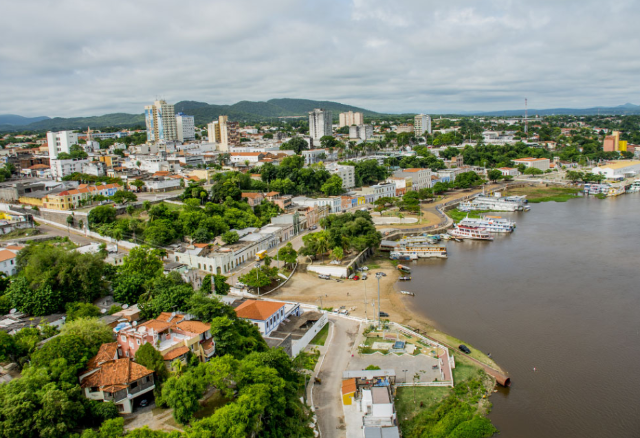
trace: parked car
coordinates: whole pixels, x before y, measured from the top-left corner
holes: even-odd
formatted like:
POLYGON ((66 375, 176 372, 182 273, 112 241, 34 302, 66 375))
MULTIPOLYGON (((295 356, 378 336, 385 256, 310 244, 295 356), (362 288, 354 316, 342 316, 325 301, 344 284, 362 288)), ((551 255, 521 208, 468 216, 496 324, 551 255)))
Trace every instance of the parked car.
POLYGON ((360 279, 360 277, 356 275, 356 276, 353 277, 353 280, 356 281, 360 279))
POLYGON ((385 312, 380 311, 379 313, 379 317, 389 317, 389 314, 385 312))
POLYGON ((466 354, 471 354, 471 351, 466 345, 462 344, 459 346, 459 350, 465 353, 466 354))
POLYGON ((243 283, 238 281, 237 283, 236 281, 236 287, 241 289, 246 288, 246 285, 243 283))
POLYGON ((312 231, 316 230, 318 227, 315 225, 312 226, 308 228, 310 229, 308 230, 312 231))
POLYGON ((366 266, 365 266, 361 268, 363 272, 364 271, 368 271, 370 269, 366 266))
POLYGON ((387 275, 386 273, 382 272, 380 272, 380 275, 384 277, 388 276, 387 275))
POLYGON ((140 401, 139 406, 142 407, 146 407, 148 404, 149 403, 147 399, 144 399, 140 401))

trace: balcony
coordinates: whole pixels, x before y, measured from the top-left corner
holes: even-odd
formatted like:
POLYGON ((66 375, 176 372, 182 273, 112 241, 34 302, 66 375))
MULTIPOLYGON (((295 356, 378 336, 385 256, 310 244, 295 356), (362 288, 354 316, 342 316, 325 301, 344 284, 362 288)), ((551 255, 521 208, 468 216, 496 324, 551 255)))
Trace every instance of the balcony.
POLYGON ((134 397, 135 397, 135 395, 155 386, 155 383, 153 379, 150 379, 148 382, 144 383, 140 380, 137 381, 137 384, 135 388, 131 389, 130 388, 128 394, 134 397))

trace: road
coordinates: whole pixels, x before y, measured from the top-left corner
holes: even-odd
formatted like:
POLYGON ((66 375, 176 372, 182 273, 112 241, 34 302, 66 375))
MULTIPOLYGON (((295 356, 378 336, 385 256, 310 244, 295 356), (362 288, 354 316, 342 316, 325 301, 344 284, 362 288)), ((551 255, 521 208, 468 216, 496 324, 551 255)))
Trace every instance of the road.
POLYGON ((37 228, 44 234, 37 235, 30 238, 21 238, 16 240, 37 240, 45 235, 63 237, 68 237, 74 243, 80 246, 84 246, 93 243, 104 243, 103 241, 84 236, 84 234, 74 229, 67 230, 66 228, 60 228, 50 225, 41 223, 37 228))
POLYGON ((316 376, 321 379, 322 384, 310 386, 311 396, 307 399, 312 400, 315 409, 319 428, 322 437, 341 438, 346 436, 346 430, 342 406, 341 389, 343 371, 347 369, 350 360, 357 348, 356 341, 360 328, 360 323, 344 318, 333 316, 329 316, 330 323, 332 324, 330 336, 326 345, 321 348, 321 366, 316 376))

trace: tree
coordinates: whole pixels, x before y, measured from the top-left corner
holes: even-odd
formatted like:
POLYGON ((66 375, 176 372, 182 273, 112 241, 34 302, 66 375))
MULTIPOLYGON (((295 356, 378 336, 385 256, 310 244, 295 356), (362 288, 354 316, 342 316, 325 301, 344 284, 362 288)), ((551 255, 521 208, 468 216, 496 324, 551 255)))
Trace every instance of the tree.
POLYGON ((110 342, 113 340, 111 328, 98 319, 94 318, 81 318, 65 323, 61 330, 61 335, 66 336, 76 336, 87 346, 100 346, 101 344, 110 342))
POLYGON ((161 275, 163 271, 163 265, 160 251, 156 249, 152 249, 146 246, 139 246, 131 249, 128 256, 124 256, 124 260, 119 270, 119 274, 125 274, 129 275, 134 274, 140 274, 143 278, 151 279, 161 275))
POLYGON ((72 225, 73 227, 74 219, 73 215, 68 215, 66 219, 67 225, 71 227, 72 225))
POLYGON ((308 149, 308 144, 303 138, 299 137, 294 137, 287 142, 282 144, 280 147, 281 150, 293 150, 296 155, 300 155, 301 151, 308 149))
POLYGON ((227 317, 232 319, 235 318, 235 313, 232 307, 228 306, 217 298, 209 298, 204 295, 204 293, 209 293, 210 289, 205 291, 203 287, 200 294, 195 294, 190 297, 186 304, 186 308, 190 314, 194 315, 197 319, 205 322, 209 322, 218 317, 227 317))
POLYGON ((530 167, 526 169, 525 169, 523 173, 523 174, 528 175, 539 175, 544 173, 542 170, 534 167, 530 167))
POLYGON ((332 251, 332 258, 335 260, 342 260, 344 256, 344 253, 342 248, 340 247, 335 247, 332 251))
POLYGON ((70 322, 80 318, 93 318, 98 317, 102 314, 100 308, 90 303, 74 302, 76 303, 68 303, 66 307, 66 314, 67 312, 66 322, 70 322))
POLYGON ((341 177, 337 175, 332 175, 321 187, 322 192, 327 196, 336 196, 343 193, 343 182, 341 177))
POLYGON ((173 417, 178 422, 185 425, 189 423, 194 413, 200 409, 199 400, 203 395, 207 385, 205 381, 199 378, 192 372, 188 372, 179 377, 171 376, 163 386, 162 393, 162 398, 173 410, 173 417))
POLYGON ((497 169, 493 169, 489 171, 487 177, 488 175, 489 180, 493 181, 494 183, 500 179, 502 179, 503 176, 501 171, 497 169))
POLYGON ((114 222, 117 214, 116 209, 112 206, 106 205, 98 206, 94 208, 89 212, 88 217, 88 222, 90 226, 101 224, 109 224, 114 222))
POLYGON ((149 343, 145 343, 135 352, 135 361, 141 365, 145 366, 146 368, 154 371, 157 378, 156 381, 161 385, 169 376, 169 374, 163 358, 162 354, 149 343))
POLYGON ((134 211, 135 211, 135 207, 133 205, 129 205, 126 207, 126 211, 130 216, 133 215, 134 211))
POLYGON ((121 204, 125 202, 133 202, 137 201, 137 196, 132 192, 127 191, 123 190, 119 190, 110 197, 110 199, 117 203, 121 204))
POLYGON ((575 183, 576 181, 580 180, 584 177, 584 173, 579 171, 573 171, 571 170, 566 172, 566 178, 570 180, 575 183))
POLYGON ((277 254, 278 260, 283 261, 286 266, 292 267, 296 263, 298 255, 297 251, 293 247, 291 242, 288 242, 287 244, 279 249, 277 254))
MULTIPOLYGON (((141 180, 137 179, 130 183, 130 185, 136 187, 139 192, 141 188, 145 186, 145 182, 141 180)), ((146 202, 148 202, 147 200, 146 202)))
POLYGON ((222 241, 226 244, 233 244, 239 241, 239 236, 237 232, 233 231, 227 231, 229 232, 225 232, 222 236, 222 241))
POLYGON ((143 204, 143 209, 148 212, 151 208, 151 204, 150 201, 144 201, 143 204))
POLYGON ((230 285, 227 283, 227 279, 224 275, 214 274, 207 274, 204 278, 200 290, 201 292, 208 295, 214 291, 212 291, 211 282, 213 278, 214 284, 215 294, 220 295, 227 295, 230 289, 230 285))
POLYGON ((143 274, 134 272, 125 274, 121 272, 120 275, 117 275, 112 283, 114 299, 118 302, 123 304, 132 305, 136 304, 139 298, 144 292, 144 285, 148 278, 143 274))

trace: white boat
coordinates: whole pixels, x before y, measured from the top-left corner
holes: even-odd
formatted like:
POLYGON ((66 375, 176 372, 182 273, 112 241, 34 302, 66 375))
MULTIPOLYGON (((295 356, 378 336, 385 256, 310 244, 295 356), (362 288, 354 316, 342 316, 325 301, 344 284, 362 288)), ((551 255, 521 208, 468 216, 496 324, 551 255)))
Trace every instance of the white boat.
POLYGON ((480 218, 469 218, 469 217, 462 219, 459 223, 460 225, 464 225, 481 228, 485 228, 488 232, 495 233, 512 233, 516 227, 516 223, 508 219, 497 216, 492 216, 486 215, 480 218))
POLYGON ((415 296, 416 295, 412 292, 408 291, 401 291, 402 294, 411 296, 415 296))
POLYGON ((531 208, 526 204, 522 198, 517 199, 513 198, 492 197, 480 195, 475 198, 460 205, 459 210, 462 206, 462 211, 477 210, 489 210, 510 212, 519 211, 526 211, 531 208))
POLYGON ((628 188, 627 192, 629 193, 633 193, 640 192, 640 179, 636 179, 632 185, 628 188))
POLYGON ((461 225, 457 224, 448 232, 453 236, 461 239, 484 240, 493 240, 493 238, 490 234, 486 229, 474 226, 461 225))
POLYGON ((403 260, 405 256, 410 260, 415 260, 419 258, 447 258, 447 249, 443 246, 435 246, 415 244, 416 245, 407 245, 396 247, 390 254, 391 258, 397 257, 398 260, 403 260))
POLYGON ((610 187, 607 193, 608 198, 609 197, 615 197, 625 193, 625 189, 624 186, 614 186, 610 187))

